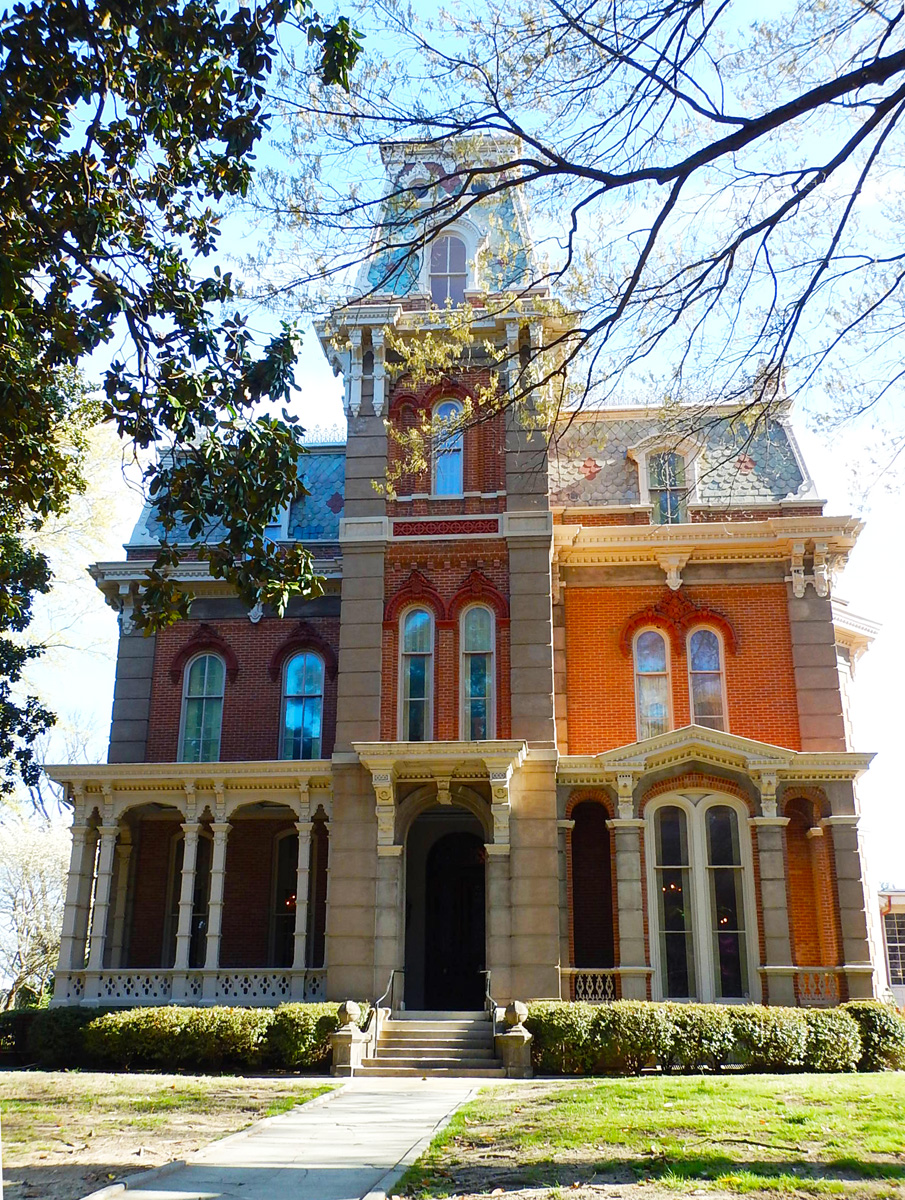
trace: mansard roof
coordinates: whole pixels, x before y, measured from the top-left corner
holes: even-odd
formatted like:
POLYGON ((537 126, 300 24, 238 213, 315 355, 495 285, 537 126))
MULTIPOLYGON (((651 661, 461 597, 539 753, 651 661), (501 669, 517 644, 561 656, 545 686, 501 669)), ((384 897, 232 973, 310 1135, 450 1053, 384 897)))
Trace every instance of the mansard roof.
POLYGON ((552 506, 624 506, 642 503, 639 464, 643 452, 676 449, 683 454, 694 478, 685 477, 692 490, 689 503, 722 508, 767 505, 793 501, 817 503, 817 496, 792 433, 784 419, 770 416, 755 420, 735 406, 707 410, 696 419, 693 413, 666 416, 655 408, 618 409, 580 412, 565 419, 550 448, 550 498, 552 506))

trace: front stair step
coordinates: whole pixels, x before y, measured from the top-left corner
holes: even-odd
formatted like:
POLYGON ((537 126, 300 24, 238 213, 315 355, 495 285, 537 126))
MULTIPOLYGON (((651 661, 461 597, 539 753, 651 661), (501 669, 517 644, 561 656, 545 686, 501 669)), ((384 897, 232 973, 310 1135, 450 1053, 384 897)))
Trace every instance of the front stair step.
POLYGON ((375 1057, 364 1061, 356 1070, 356 1075, 372 1076, 431 1077, 505 1077, 505 1069, 494 1053, 493 1027, 488 1014, 483 1012, 468 1012, 406 1011, 393 1013, 382 1027, 375 1057))

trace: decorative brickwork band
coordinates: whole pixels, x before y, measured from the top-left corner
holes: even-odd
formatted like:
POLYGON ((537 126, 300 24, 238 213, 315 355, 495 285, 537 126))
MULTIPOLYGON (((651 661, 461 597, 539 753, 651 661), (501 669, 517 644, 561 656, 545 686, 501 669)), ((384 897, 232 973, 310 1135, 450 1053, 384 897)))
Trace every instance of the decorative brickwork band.
POLYGON ((499 519, 494 517, 476 519, 420 520, 393 520, 392 530, 393 538, 447 536, 488 535, 497 536, 499 532, 499 519))
POLYGON ((632 615, 623 628, 619 640, 620 650, 625 657, 631 657, 633 638, 638 629, 652 625, 664 628, 669 635, 675 652, 680 655, 685 655, 685 635, 693 628, 699 625, 712 625, 722 633, 727 649, 737 654, 738 644, 735 629, 725 616, 706 606, 696 604, 684 591, 667 590, 655 604, 632 615))

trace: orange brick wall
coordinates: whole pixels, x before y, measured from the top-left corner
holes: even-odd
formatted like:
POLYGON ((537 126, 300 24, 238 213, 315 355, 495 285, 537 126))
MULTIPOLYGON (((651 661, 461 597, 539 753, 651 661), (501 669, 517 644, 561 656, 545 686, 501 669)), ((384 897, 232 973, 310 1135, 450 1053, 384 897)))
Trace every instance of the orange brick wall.
POLYGON ((790 819, 786 831, 786 854, 787 886, 793 959, 798 966, 837 966, 841 961, 841 933, 831 829, 825 829, 820 836, 808 838, 808 830, 817 826, 819 815, 808 798, 794 798, 785 806, 785 815, 790 819))
MULTIPOLYGON (((501 594, 508 599, 508 554, 505 542, 496 538, 474 542, 407 545, 388 549, 385 562, 385 597, 388 603, 403 587, 414 569, 420 572, 447 605, 465 583, 473 570, 479 570, 501 594)), ((459 620, 449 621, 442 619, 435 620, 434 671, 434 739, 455 740, 459 738, 459 620)), ((381 738, 396 741, 398 722, 398 692, 399 621, 385 622, 383 637, 383 670, 381 696, 381 738)), ((510 640, 508 623, 496 616, 496 732, 490 736, 507 738, 510 730, 510 640)))
MULTIPOLYGON (((569 749, 572 754, 596 753, 637 740, 633 665, 631 657, 624 656, 619 645, 620 633, 631 616, 657 602, 665 589, 649 586, 585 588, 569 585, 564 589, 566 634, 569 749)), ((703 585, 684 588, 687 597, 724 615, 734 627, 739 642, 736 655, 727 650, 725 661, 729 732, 793 749, 801 749, 785 585, 772 583, 752 585, 703 585)), ((673 724, 677 729, 690 723, 687 655, 672 655, 673 724)))

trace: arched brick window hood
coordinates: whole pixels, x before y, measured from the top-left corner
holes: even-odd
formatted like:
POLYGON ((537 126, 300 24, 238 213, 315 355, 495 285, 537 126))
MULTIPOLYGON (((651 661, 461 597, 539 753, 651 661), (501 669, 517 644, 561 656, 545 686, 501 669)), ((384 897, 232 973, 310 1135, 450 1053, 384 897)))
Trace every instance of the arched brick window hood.
POLYGON ((384 624, 394 628, 402 611, 408 605, 427 606, 433 610, 436 620, 441 621, 445 619, 446 607, 440 595, 419 570, 415 569, 411 573, 405 583, 385 605, 384 624))
POLYGON ((675 655, 684 656, 687 632, 700 625, 708 625, 717 629, 722 635, 726 649, 734 654, 738 652, 738 639, 734 627, 724 615, 704 605, 698 605, 682 591, 677 592, 666 590, 659 600, 653 605, 632 615, 623 626, 619 642, 621 652, 627 658, 632 656, 634 634, 645 626, 660 628, 669 636, 675 655))
POLYGON ((219 634, 215 627, 203 622, 186 644, 177 653, 172 660, 169 672, 173 685, 182 683, 184 669, 189 660, 200 653, 207 651, 220 655, 224 661, 229 682, 235 682, 239 671, 238 660, 232 648, 219 634))
POLYGON ((286 659, 294 653, 310 650, 318 654, 323 660, 328 678, 332 679, 336 677, 338 664, 335 651, 311 624, 305 621, 300 621, 284 640, 274 651, 268 663, 268 673, 273 682, 279 680, 286 659))
POLYGON ((508 603, 500 591, 479 570, 473 570, 457 593, 452 598, 447 607, 447 616, 450 621, 455 621, 464 607, 470 604, 480 603, 485 604, 494 610, 498 625, 509 621, 508 603))

